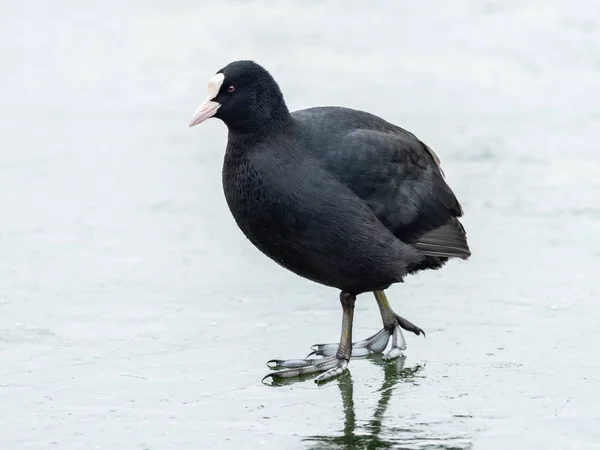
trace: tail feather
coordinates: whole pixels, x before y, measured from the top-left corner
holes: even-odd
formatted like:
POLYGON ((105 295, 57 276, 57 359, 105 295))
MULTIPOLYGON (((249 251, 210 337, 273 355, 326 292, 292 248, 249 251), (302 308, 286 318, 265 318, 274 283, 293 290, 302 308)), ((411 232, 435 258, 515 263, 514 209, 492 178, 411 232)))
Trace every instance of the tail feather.
POLYGON ((466 236, 465 230, 461 223, 454 217, 450 222, 443 226, 433 230, 418 238, 418 240, 414 243, 415 247, 426 255, 438 257, 454 257, 464 259, 468 259, 471 255, 466 236))

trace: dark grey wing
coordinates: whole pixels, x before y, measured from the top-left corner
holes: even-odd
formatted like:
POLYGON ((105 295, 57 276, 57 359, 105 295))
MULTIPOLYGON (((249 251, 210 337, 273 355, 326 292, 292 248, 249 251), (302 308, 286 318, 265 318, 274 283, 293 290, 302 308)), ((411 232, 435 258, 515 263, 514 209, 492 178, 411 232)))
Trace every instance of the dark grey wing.
POLYGON ((428 255, 433 256, 467 258, 470 254, 464 229, 456 218, 462 216, 462 208, 443 176, 438 159, 434 152, 409 132, 403 130, 381 131, 359 129, 350 132, 344 136, 339 144, 322 153, 320 159, 325 168, 332 172, 372 208, 378 217, 400 240, 413 245, 428 255))

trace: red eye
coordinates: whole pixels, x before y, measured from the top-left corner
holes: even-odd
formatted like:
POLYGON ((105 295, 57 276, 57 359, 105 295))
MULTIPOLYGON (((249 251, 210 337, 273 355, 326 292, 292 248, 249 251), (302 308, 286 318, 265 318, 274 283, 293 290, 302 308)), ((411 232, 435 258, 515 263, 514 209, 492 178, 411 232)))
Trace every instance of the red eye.
POLYGON ((236 86, 230 85, 229 87, 228 85, 227 92, 232 93, 234 92, 236 88, 234 87, 236 86))

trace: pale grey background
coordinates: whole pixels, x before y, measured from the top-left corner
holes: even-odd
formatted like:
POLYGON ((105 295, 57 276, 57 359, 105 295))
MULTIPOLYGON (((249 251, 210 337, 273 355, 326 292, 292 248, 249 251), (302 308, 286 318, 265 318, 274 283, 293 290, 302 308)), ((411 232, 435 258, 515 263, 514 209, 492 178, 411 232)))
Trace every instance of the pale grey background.
MULTIPOLYGON (((591 0, 374 2, 156 1, 55 2, 0 0, 0 444, 1 449, 253 449, 257 448, 600 449, 600 333, 598 308, 600 248, 600 3, 591 0), (463 203, 473 255, 471 261, 450 263, 443 271, 420 274, 388 292, 396 310, 428 331, 427 340, 409 335, 404 372, 365 359, 350 363, 351 376, 319 388, 310 381, 275 387, 260 384, 268 358, 305 356, 311 344, 337 340, 341 321, 337 293, 288 274, 255 250, 238 231, 223 200, 219 176, 227 131, 217 120, 188 131, 187 120, 205 93, 207 79, 227 62, 250 57, 265 65, 279 81, 291 109, 337 103, 374 112, 413 131, 438 152, 451 185, 463 203)), ((361 296, 357 305, 355 336, 364 337, 381 327, 372 296, 361 296)))

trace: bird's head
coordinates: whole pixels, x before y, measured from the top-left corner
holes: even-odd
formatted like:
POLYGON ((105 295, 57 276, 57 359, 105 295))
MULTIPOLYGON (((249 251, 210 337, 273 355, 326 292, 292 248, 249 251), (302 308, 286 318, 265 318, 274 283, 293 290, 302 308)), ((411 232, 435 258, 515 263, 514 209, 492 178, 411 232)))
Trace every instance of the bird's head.
POLYGON ((268 71, 255 62, 243 60, 230 63, 211 77, 208 83, 207 96, 194 113, 188 126, 192 127, 201 123, 212 117, 219 118, 226 124, 230 131, 240 133, 252 133, 290 115, 278 85, 268 71))

